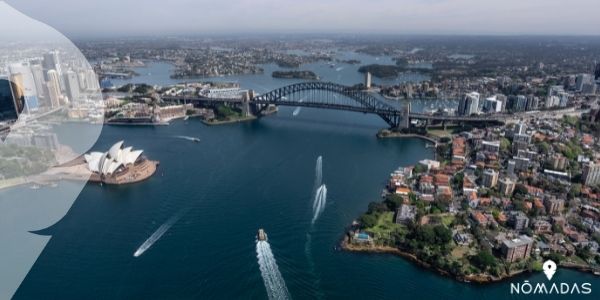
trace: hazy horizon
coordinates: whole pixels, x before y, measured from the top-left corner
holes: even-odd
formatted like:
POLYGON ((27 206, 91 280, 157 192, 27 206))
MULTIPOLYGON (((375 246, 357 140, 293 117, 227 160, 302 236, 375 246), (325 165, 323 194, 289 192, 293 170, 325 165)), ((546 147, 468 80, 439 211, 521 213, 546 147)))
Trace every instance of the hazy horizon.
POLYGON ((9 4, 29 16, 45 23, 72 37, 133 36, 206 34, 207 35, 257 33, 303 33, 307 34, 326 33, 419 35, 599 35, 600 19, 595 15, 600 9, 600 3, 596 0, 572 0, 566 6, 564 1, 554 0, 531 0, 526 2, 517 0, 494 1, 458 0, 380 0, 371 1, 341 0, 326 1, 260 0, 214 1, 173 0, 168 2, 152 0, 143 1, 121 0, 86 1, 68 0, 41 1, 37 0, 6 0, 9 4))

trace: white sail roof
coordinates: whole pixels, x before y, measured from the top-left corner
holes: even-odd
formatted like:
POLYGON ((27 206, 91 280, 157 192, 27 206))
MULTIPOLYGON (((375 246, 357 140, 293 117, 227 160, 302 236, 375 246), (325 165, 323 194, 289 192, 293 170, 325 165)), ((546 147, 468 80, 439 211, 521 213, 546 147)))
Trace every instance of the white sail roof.
POLYGON ((134 151, 132 147, 123 148, 124 141, 119 141, 110 148, 109 151, 104 153, 100 152, 94 152, 84 155, 84 158, 88 166, 88 168, 91 172, 98 173, 109 176, 113 174, 122 166, 127 166, 136 162, 143 152, 143 150, 136 150, 134 151))

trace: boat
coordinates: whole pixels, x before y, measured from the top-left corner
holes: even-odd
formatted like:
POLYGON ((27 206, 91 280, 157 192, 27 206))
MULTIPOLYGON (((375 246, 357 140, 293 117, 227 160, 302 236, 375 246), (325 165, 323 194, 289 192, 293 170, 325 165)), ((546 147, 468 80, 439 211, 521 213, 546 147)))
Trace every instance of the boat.
POLYGON ((187 121, 189 118, 189 116, 185 116, 184 119, 184 121, 187 121))
POLYGON ((262 228, 258 230, 258 234, 257 236, 259 241, 267 241, 268 238, 267 235, 262 228))
POLYGON ((198 138, 193 138, 191 139, 193 142, 197 142, 196 143, 200 142, 200 139, 198 138))

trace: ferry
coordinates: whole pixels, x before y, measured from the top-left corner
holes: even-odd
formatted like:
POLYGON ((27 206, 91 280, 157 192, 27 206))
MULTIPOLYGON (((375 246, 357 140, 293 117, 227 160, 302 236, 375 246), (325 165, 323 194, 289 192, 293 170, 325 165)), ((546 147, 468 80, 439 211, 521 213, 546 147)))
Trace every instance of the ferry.
POLYGON ((200 139, 198 138, 193 138, 191 139, 193 142, 197 142, 196 143, 200 142, 200 139))
POLYGON ((262 228, 258 230, 258 234, 257 236, 259 241, 267 241, 268 238, 267 235, 262 228))
POLYGON ((187 121, 189 118, 189 116, 185 116, 184 119, 184 121, 187 121))

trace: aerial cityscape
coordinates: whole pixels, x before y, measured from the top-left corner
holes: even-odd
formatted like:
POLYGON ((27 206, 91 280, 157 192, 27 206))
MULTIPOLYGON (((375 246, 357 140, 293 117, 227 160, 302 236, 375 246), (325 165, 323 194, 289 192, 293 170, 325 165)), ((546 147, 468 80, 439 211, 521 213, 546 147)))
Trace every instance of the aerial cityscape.
MULTIPOLYGON (((241 29, 216 23, 214 32, 205 32, 190 24, 189 32, 172 33, 188 23, 175 19, 163 32, 134 34, 138 21, 119 33, 98 33, 80 18, 94 13, 81 11, 75 27, 56 19, 57 29, 32 19, 36 13, 52 26, 53 17, 35 4, 0 3, 0 26, 22 23, 22 31, 0 38, 0 102, 0 267, 0 299, 389 299, 562 298, 597 297, 600 286, 600 35, 598 21, 571 20, 571 24, 587 24, 597 29, 578 32, 570 25, 522 31, 514 24, 497 31, 503 11, 473 32, 439 16, 449 30, 401 31, 346 32, 329 26, 317 31, 309 21, 296 19, 272 32, 240 20, 241 29)), ((405 5, 429 5, 443 11, 454 11, 447 2, 405 5)), ((86 6, 62 0, 57 3, 74 11, 86 6)), ((297 16, 290 3, 289 10, 273 3, 284 15, 297 16)), ((339 8, 340 18, 357 13, 352 9, 339 8)), ((535 8, 554 12, 555 1, 535 8)), ((376 19, 369 16, 362 21, 367 30, 376 19)), ((323 26, 318 12, 314 12, 315 26, 323 26)), ((155 22, 147 22, 144 28, 157 31, 155 22)), ((133 2, 125 0, 122 9, 129 9, 133 2)), ((599 4, 577 0, 595 9, 599 4)), ((147 17, 162 14, 149 9, 147 17)), ((202 26, 215 23, 212 15, 202 26)), ((426 18, 435 14, 418 10, 426 18)))

